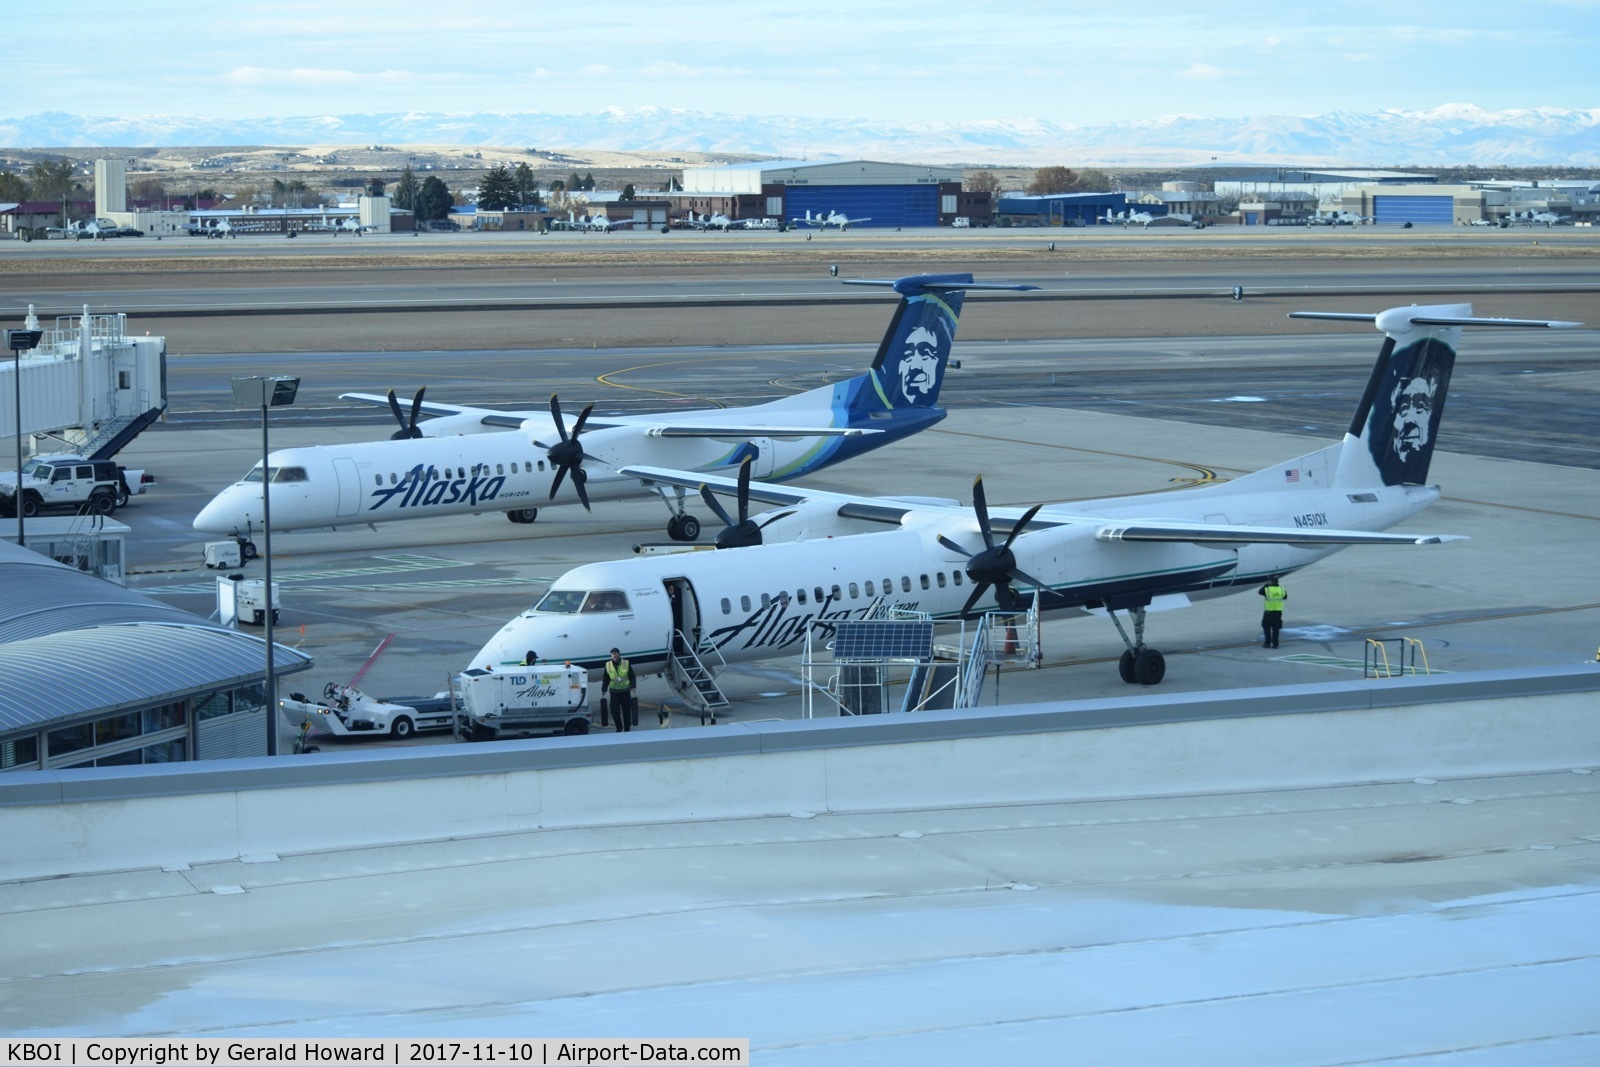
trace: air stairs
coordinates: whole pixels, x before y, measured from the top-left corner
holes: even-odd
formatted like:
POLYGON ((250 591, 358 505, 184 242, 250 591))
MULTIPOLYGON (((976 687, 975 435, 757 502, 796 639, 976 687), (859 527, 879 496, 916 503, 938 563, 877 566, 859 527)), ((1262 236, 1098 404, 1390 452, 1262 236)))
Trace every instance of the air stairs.
POLYGON ((697 651, 681 631, 673 631, 668 636, 667 678, 674 691, 699 712, 702 724, 715 724, 717 709, 729 707, 729 700, 717 684, 716 677, 727 664, 714 645, 702 644, 697 651))

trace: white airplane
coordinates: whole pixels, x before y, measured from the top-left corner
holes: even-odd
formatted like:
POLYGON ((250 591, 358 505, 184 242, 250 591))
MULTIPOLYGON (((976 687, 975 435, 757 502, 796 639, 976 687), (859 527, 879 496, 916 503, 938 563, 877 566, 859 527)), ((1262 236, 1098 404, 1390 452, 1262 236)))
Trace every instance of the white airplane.
POLYGON ((1118 213, 1113 213, 1108 210, 1102 221, 1111 224, 1120 223, 1125 229, 1131 224, 1138 224, 1147 229, 1156 218, 1149 213, 1142 211, 1125 211, 1118 213))
MULTIPOLYGON (((919 432, 945 418, 937 402, 967 289, 1032 290, 1037 286, 974 282, 970 274, 916 275, 895 281, 850 280, 846 283, 892 287, 901 297, 870 369, 860 376, 764 404, 740 408, 590 418, 592 403, 568 426, 553 395, 547 415, 425 403, 420 389, 406 415, 394 395, 345 394, 343 398, 389 406, 401 426, 390 440, 278 450, 268 457, 273 532, 368 525, 383 521, 500 511, 516 524, 536 521, 538 507, 638 495, 641 483, 616 471, 632 463, 662 464, 685 470, 734 470, 748 458, 762 479, 789 480, 919 432), (442 416, 418 425, 421 413, 442 416)), ((262 530, 262 469, 260 465, 212 499, 192 522, 196 530, 242 538, 247 556, 254 550, 248 540, 262 530)), ((684 490, 659 491, 671 515, 666 531, 674 540, 693 541, 700 533, 699 520, 684 510, 684 490)))
POLYGON ((1312 215, 1307 220, 1307 226, 1317 226, 1321 225, 1330 226, 1353 226, 1357 224, 1371 221, 1371 217, 1344 211, 1338 211, 1320 215, 1312 215))
POLYGON ((835 226, 842 232, 847 230, 852 225, 871 221, 871 217, 851 218, 842 213, 831 211, 825 215, 821 214, 814 216, 808 209, 804 216, 793 220, 791 224, 796 225, 814 226, 825 231, 830 226, 835 226))
POLYGON ((704 231, 714 229, 726 232, 734 228, 743 228, 739 222, 721 213, 706 215, 696 215, 692 210, 689 214, 689 226, 696 230, 704 231))
POLYGON ((614 220, 602 215, 579 215, 569 210, 567 221, 555 224, 561 228, 578 231, 601 232, 609 233, 625 227, 632 227, 633 219, 622 219, 614 220))
POLYGON ((1550 211, 1536 212, 1531 209, 1521 213, 1513 213, 1507 217, 1512 221, 1527 226, 1542 224, 1548 228, 1570 221, 1570 216, 1562 216, 1550 211))
POLYGON ((1578 323, 1473 317, 1469 304, 1396 308, 1376 315, 1303 312, 1290 317, 1372 322, 1387 335, 1346 437, 1341 442, 1220 485, 1166 493, 991 510, 978 479, 970 512, 955 501, 910 500, 759 486, 742 487, 736 480, 644 467, 624 469, 652 485, 695 486, 739 496, 739 516, 719 538, 730 550, 644 556, 581 566, 556 579, 542 599, 495 634, 472 660, 473 664, 508 662, 534 647, 546 658, 596 668, 616 646, 639 668, 662 664, 685 648, 712 649, 728 662, 794 654, 812 629, 825 640, 837 622, 864 618, 879 603, 947 618, 994 610, 1017 611, 1035 597, 1041 610, 1109 615, 1128 647, 1119 664, 1122 679, 1150 686, 1165 677, 1165 657, 1145 643, 1145 612, 1256 588, 1350 545, 1424 545, 1458 539, 1443 535, 1381 532, 1414 516, 1441 496, 1426 480, 1462 326, 1572 327, 1578 323), (748 497, 778 506, 776 513, 748 516, 748 497), (1132 615, 1133 635, 1124 628, 1119 611, 1132 615))
POLYGON ((358 236, 372 230, 371 226, 362 225, 356 218, 349 217, 334 221, 325 217, 317 222, 307 225, 306 230, 313 232, 325 232, 337 235, 343 233, 350 233, 358 236))

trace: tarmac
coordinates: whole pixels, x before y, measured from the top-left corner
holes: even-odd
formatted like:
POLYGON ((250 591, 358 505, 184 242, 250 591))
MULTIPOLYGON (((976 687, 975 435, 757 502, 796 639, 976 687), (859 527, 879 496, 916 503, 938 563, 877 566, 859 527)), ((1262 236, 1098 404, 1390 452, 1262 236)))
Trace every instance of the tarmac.
MULTIPOLYGON (((1600 471, 1469 456, 1436 452, 1431 479, 1443 487, 1444 499, 1405 528, 1471 538, 1441 546, 1349 548, 1286 579, 1290 597, 1281 648, 1260 648, 1259 599, 1246 593, 1149 616, 1147 640, 1169 659, 1164 691, 1319 682, 1360 675, 1376 660, 1439 672, 1593 661, 1600 638, 1600 573, 1591 562, 1600 524, 1600 471)), ((315 657, 313 671, 281 680, 282 691, 320 692, 324 682, 348 682, 381 697, 436 694, 504 622, 534 602, 552 579, 583 562, 629 555, 638 542, 664 543, 665 506, 653 498, 600 505, 592 516, 574 508, 546 509, 532 527, 513 526, 497 514, 273 536, 273 566, 284 604, 276 638, 315 657)), ((992 505, 1080 499, 1150 489, 1152 514, 1160 515, 1160 492, 1212 476, 1220 480, 1312 450, 1324 439, 1055 409, 957 410, 935 429, 813 479, 817 487, 866 494, 906 491, 969 501, 972 475, 982 473, 992 505)), ((148 432, 122 455, 125 462, 160 472, 161 482, 117 517, 136 529, 129 585, 203 616, 215 609, 217 572, 200 567, 205 538, 187 525, 211 493, 258 461, 259 437, 243 430, 148 432)), ((1041 669, 1007 668, 987 687, 984 704, 1127 695, 1115 667, 1124 645, 1107 619, 1077 618, 1043 623, 1041 669)), ((802 714, 800 659, 791 657, 729 667, 722 684, 732 700, 722 722, 802 714)), ((640 689, 641 721, 651 724, 664 705, 675 729, 700 724, 660 680, 647 676, 640 689)), ((351 432, 292 426, 273 434, 273 447, 315 443, 351 432)), ((239 572, 259 578, 258 563, 239 572)))

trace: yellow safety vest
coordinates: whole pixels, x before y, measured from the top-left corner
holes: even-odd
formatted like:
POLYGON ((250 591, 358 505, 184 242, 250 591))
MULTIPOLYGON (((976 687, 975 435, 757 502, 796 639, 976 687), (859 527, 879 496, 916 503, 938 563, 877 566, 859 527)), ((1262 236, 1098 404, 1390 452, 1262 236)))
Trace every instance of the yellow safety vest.
POLYGON ((1286 592, 1282 586, 1276 585, 1269 585, 1264 589, 1265 603, 1265 610, 1269 612, 1283 612, 1286 598, 1286 592))
POLYGON ((631 673, 631 665, 627 659, 623 659, 618 662, 614 662, 608 659, 605 664, 605 670, 609 690, 627 690, 633 688, 633 677, 631 673))

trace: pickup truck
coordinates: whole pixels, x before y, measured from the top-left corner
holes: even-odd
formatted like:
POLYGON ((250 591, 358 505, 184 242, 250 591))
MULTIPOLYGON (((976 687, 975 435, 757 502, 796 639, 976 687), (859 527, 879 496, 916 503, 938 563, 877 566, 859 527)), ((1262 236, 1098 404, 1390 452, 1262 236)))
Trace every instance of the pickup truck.
MULTIPOLYGON (((47 509, 69 509, 109 516, 147 488, 144 470, 129 470, 107 460, 92 460, 78 455, 55 455, 28 460, 21 472, 21 512, 24 517, 32 517, 47 509)), ((0 472, 0 516, 15 517, 18 507, 17 474, 13 472, 0 472)))

